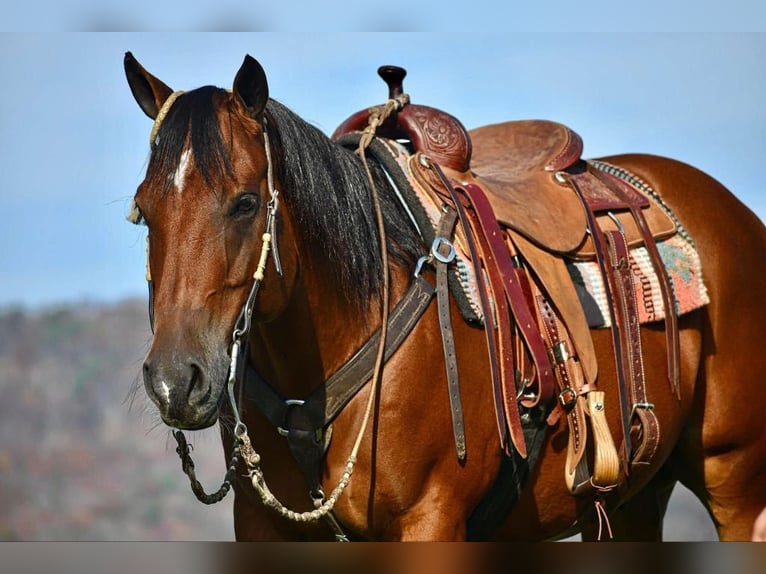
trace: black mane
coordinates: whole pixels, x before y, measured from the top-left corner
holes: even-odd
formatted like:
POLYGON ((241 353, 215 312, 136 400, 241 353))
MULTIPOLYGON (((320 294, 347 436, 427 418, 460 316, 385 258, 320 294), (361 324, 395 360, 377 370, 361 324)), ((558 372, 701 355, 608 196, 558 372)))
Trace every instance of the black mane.
MULTIPOLYGON (((369 185, 363 164, 356 154, 336 144, 320 131, 274 100, 269 100, 266 111, 270 139, 284 203, 294 218, 301 248, 303 265, 315 265, 354 306, 363 308, 381 293, 382 272, 377 225, 369 185)), ((215 183, 232 174, 231 143, 223 141, 213 100, 217 95, 226 95, 225 90, 208 86, 184 94, 178 98, 160 127, 157 144, 150 160, 147 176, 155 177, 170 189, 172 177, 188 140, 198 168, 211 189, 216 189, 215 183)), ((375 162, 370 162, 385 219, 389 253, 396 262, 411 266, 424 249, 420 238, 397 199, 386 177, 375 162)))

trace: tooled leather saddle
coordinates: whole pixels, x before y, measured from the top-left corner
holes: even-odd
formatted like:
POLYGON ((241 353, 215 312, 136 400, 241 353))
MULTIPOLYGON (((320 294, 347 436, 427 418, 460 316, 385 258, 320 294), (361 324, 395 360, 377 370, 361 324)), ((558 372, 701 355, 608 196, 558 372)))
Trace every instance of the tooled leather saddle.
MULTIPOLYGON (((455 116, 428 106, 407 104, 378 127, 375 136, 406 143, 412 155, 411 168, 419 188, 457 209, 459 226, 476 270, 484 308, 484 323, 492 365, 498 427, 503 448, 527 454, 520 416, 537 405, 546 406, 550 423, 565 415, 569 425, 569 452, 565 477, 571 492, 579 493, 593 487, 611 489, 627 476, 632 465, 648 464, 656 449, 660 430, 645 391, 640 334, 628 260, 631 247, 645 246, 659 281, 665 306, 669 380, 678 394, 678 337, 672 288, 655 243, 676 233, 675 223, 665 210, 606 164, 582 160, 583 141, 572 129, 554 122, 538 120, 514 121, 467 130, 455 116), (597 260, 608 292, 615 360, 620 384, 621 444, 619 456, 604 416, 605 394, 598 390, 598 366, 586 316, 566 266, 566 260, 597 260), (586 455, 587 435, 593 435, 593 462, 586 455)), ((378 71, 388 85, 390 100, 401 96, 405 70, 388 65, 378 71)), ((333 133, 333 139, 367 128, 371 108, 352 115, 333 133)))

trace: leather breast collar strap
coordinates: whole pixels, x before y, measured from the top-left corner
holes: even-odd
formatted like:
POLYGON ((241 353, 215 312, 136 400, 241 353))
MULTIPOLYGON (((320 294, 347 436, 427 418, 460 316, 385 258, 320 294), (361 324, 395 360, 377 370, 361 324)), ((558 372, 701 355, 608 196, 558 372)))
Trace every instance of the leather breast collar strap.
MULTIPOLYGON (((245 392, 248 399, 254 402, 262 413, 287 440, 291 451, 308 482, 313 496, 320 490, 319 470, 331 436, 330 425, 344 407, 371 379, 380 337, 380 328, 368 340, 342 367, 305 399, 286 399, 280 395, 248 364, 245 379, 245 392)), ((390 314, 384 358, 388 360, 408 336, 428 306, 435 293, 434 287, 421 276, 416 276, 408 290, 390 314)))

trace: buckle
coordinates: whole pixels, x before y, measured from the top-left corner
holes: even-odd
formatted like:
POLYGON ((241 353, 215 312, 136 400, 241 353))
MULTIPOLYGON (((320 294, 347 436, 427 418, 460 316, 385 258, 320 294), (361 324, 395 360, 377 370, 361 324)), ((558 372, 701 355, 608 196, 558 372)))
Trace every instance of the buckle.
POLYGON ((456 249, 450 240, 442 236, 438 236, 434 238, 429 254, 422 256, 418 259, 414 273, 414 277, 419 277, 425 264, 432 264, 434 259, 435 260, 443 264, 448 264, 455 260, 456 256, 456 249), (439 250, 443 245, 447 247, 447 255, 442 255, 439 250))
POLYGON ((454 245, 445 237, 439 236, 435 237, 431 247, 431 253, 436 260, 445 264, 451 263, 455 259, 456 253, 454 245), (448 251, 446 255, 442 255, 439 250, 442 245, 446 245, 448 247, 448 251))
POLYGON ((639 402, 632 405, 631 416, 631 420, 639 408, 648 410, 652 411, 655 405, 653 403, 645 402, 639 402))
MULTIPOLYGON (((285 412, 284 420, 286 425, 289 414, 292 407, 299 407, 305 404, 305 400, 293 399, 289 399, 284 401, 284 403, 287 408, 285 412)), ((277 431, 279 435, 284 437, 288 437, 290 431, 281 426, 277 427, 277 431)))
POLYGON ((574 408, 577 397, 576 393, 571 387, 567 387, 560 392, 558 398, 561 405, 567 412, 574 408))
POLYGON ((555 364, 560 365, 566 363, 568 359, 572 356, 567 345, 566 341, 560 341, 551 348, 551 354, 555 364))

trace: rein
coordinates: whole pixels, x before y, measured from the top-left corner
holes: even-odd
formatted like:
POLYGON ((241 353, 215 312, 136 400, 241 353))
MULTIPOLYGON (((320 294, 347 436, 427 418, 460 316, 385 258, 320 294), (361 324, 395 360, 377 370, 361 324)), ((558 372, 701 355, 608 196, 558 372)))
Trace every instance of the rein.
MULTIPOLYGON (((258 266, 253 278, 253 284, 234 327, 230 352, 230 364, 227 385, 227 396, 235 421, 233 431, 234 445, 230 462, 223 482, 218 491, 211 495, 206 493, 196 478, 188 444, 181 430, 174 430, 173 434, 178 444, 177 452, 182 460, 182 469, 189 478, 194 495, 204 504, 212 504, 222 500, 231 488, 231 483, 240 456, 248 470, 247 474, 265 506, 270 507, 283 517, 296 522, 308 522, 326 518, 338 541, 349 541, 331 511, 348 485, 356 464, 358 451, 367 428, 380 384, 383 366, 394 345, 388 345, 390 283, 385 225, 377 190, 364 153, 372 141, 377 127, 393 112, 406 105, 409 97, 405 94, 389 100, 382 106, 375 108, 356 152, 360 156, 370 185, 380 241, 380 254, 382 263, 381 326, 378 338, 375 362, 372 374, 370 392, 360 428, 340 480, 327 498, 318 482, 310 491, 315 507, 313 511, 297 512, 290 509, 277 499, 268 487, 260 465, 261 457, 253 448, 245 423, 241 420, 234 387, 244 371, 239 364, 240 358, 244 353, 251 325, 253 309, 260 285, 264 278, 269 253, 273 252, 276 270, 281 277, 282 273, 276 242, 276 215, 279 204, 279 192, 274 186, 272 161, 266 121, 264 118, 264 145, 266 154, 268 187, 271 198, 268 205, 266 226, 258 266)), ((419 288, 408 298, 418 301, 417 311, 413 314, 417 319, 430 301, 431 295, 420 280, 415 283, 419 288)), ((408 321, 409 327, 399 333, 399 340, 414 326, 414 321, 408 321)), ((362 387, 369 380, 366 376, 353 392, 362 387)), ((152 130, 155 138, 160 117, 152 130)), ((240 387, 240 403, 244 387, 243 383, 240 387)), ((170 106, 166 103, 163 109, 166 113, 170 106)))

